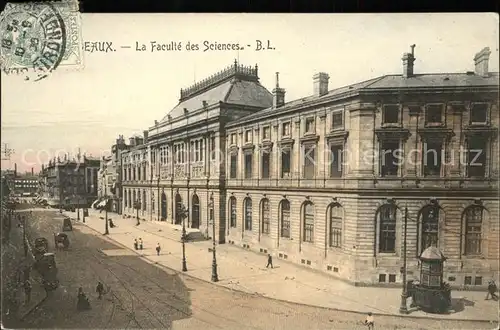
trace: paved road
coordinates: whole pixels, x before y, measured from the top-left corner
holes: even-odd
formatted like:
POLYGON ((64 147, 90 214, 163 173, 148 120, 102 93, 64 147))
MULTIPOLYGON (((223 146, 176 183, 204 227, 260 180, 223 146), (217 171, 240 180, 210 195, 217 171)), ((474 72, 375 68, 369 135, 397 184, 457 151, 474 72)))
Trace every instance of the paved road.
MULTIPOLYGON (((130 251, 114 244, 103 236, 82 225, 75 224, 73 232, 67 232, 72 244, 67 251, 56 251, 61 287, 37 310, 28 316, 23 325, 24 328, 161 328, 186 329, 367 329, 361 323, 363 316, 355 313, 334 312, 319 308, 306 307, 275 301, 264 297, 237 292, 214 286, 209 283, 183 276, 167 269, 162 269, 139 258, 130 251), (76 292, 80 285, 91 299, 92 310, 84 312, 76 312, 76 292), (98 280, 102 281, 109 290, 103 300, 98 300, 95 293, 95 287, 98 280)), ((466 325, 451 321, 418 320, 394 317, 377 317, 376 322, 378 329, 489 329, 493 327, 473 323, 466 325)), ((34 211, 29 234, 33 237, 40 235, 49 239, 50 251, 54 250, 52 235, 61 229, 62 220, 55 220, 58 212, 34 211)))

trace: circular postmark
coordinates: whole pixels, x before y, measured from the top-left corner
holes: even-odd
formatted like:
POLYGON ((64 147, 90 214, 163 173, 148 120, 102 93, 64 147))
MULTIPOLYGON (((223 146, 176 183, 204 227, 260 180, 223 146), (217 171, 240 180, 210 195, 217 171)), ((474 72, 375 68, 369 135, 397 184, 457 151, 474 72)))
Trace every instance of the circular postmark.
POLYGON ((65 24, 57 8, 53 4, 41 3, 33 3, 29 4, 8 4, 0 17, 0 32, 1 36, 0 45, 0 55, 2 68, 6 73, 17 72, 33 72, 35 81, 45 78, 51 72, 57 68, 64 56, 66 47, 66 29, 65 24))

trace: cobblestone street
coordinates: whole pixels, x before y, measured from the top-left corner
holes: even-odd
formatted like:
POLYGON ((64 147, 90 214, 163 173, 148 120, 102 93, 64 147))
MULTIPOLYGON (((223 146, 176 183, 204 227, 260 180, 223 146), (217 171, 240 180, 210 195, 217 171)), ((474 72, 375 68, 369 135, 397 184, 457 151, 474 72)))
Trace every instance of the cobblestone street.
MULTIPOLYGON (((273 300, 258 294, 243 293, 179 274, 175 271, 149 262, 128 249, 114 243, 108 238, 80 223, 74 223, 73 232, 68 232, 71 244, 67 251, 56 251, 61 285, 42 306, 29 315, 19 327, 26 328, 36 327, 43 328, 53 327, 64 328, 120 328, 231 329, 364 329, 362 322, 364 315, 357 313, 341 312, 273 300), (92 310, 84 312, 76 312, 76 292, 81 285, 91 300, 92 310), (109 291, 102 300, 98 300, 95 293, 95 287, 99 278, 109 291)), ((376 316, 377 325, 386 329, 492 329, 491 325, 479 322, 440 321, 386 316, 376 316)), ((61 224, 60 216, 54 211, 33 212, 32 229, 49 240, 49 249, 53 252, 52 234, 60 230, 61 224)))

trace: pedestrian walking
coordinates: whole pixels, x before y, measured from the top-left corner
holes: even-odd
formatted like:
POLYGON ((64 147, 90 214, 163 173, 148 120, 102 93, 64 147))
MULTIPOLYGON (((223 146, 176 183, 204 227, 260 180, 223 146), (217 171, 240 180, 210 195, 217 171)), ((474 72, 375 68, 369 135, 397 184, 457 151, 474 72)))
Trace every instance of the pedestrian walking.
POLYGON ((156 247, 156 251, 158 256, 160 255, 161 248, 159 242, 156 247))
POLYGON ((142 238, 139 238, 139 249, 142 250, 143 250, 143 243, 142 238))
POLYGON ((487 294, 485 300, 489 300, 490 295, 492 299, 496 301, 498 300, 498 295, 496 294, 497 288, 497 286, 493 279, 488 281, 487 294))
POLYGON ((102 299, 102 296, 104 292, 104 288, 103 284, 99 281, 96 287, 96 291, 98 294, 98 299, 102 299))
POLYGON ((371 312, 370 311, 367 315, 366 319, 365 319, 364 323, 367 327, 369 330, 373 330, 374 328, 374 318, 371 312))
POLYGON ((272 257, 271 254, 268 254, 268 259, 266 267, 267 269, 270 265, 272 269, 273 267, 272 257))
POLYGON ((137 239, 134 239, 134 249, 137 250, 138 250, 138 243, 137 239))
POLYGON ((28 280, 27 279, 24 283, 25 297, 26 304, 30 303, 31 297, 32 286, 30 281, 28 280))

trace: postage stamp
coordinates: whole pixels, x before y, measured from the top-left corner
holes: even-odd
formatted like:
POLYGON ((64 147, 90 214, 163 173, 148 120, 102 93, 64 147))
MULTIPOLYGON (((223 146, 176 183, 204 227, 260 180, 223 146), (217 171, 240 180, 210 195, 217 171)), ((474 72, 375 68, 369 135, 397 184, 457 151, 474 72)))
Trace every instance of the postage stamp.
POLYGON ((53 71, 59 68, 69 68, 80 69, 83 65, 83 60, 81 43, 80 15, 77 1, 68 0, 60 2, 32 3, 8 3, 0 16, 0 32, 1 36, 0 47, 0 64, 3 71, 8 74, 14 73, 26 75, 25 79, 35 81, 45 78, 53 71))

